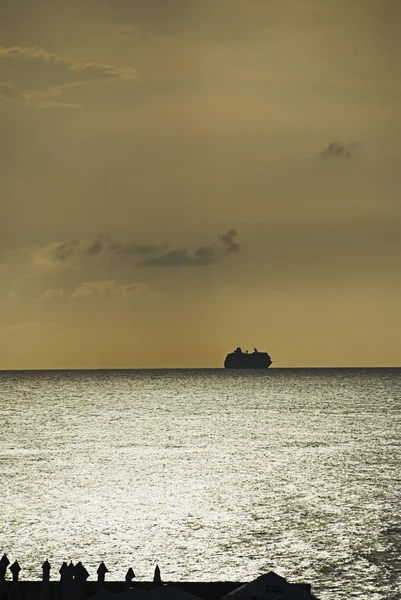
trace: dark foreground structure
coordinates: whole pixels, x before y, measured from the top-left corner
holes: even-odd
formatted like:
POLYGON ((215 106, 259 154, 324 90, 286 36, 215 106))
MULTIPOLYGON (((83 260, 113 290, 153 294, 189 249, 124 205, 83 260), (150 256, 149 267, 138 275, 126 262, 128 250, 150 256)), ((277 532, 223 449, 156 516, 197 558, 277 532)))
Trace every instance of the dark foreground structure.
POLYGON ((16 561, 10 566, 5 554, 0 561, 0 600, 170 600, 319 600, 312 594, 310 584, 306 583, 293 584, 271 571, 247 583, 235 582, 162 582, 160 570, 156 565, 153 581, 133 582, 135 575, 132 569, 128 569, 124 582, 105 582, 105 576, 109 569, 102 562, 97 571, 97 581, 87 581, 89 575, 82 563, 70 564, 63 563, 59 571, 60 581, 50 581, 50 565, 47 560, 42 567, 42 581, 19 581, 20 566, 16 561), (11 572, 12 580, 6 578, 7 566, 11 572))
POLYGON ((272 363, 271 358, 267 352, 260 352, 255 348, 253 353, 243 352, 239 346, 235 351, 227 355, 223 366, 228 369, 267 369, 272 363))

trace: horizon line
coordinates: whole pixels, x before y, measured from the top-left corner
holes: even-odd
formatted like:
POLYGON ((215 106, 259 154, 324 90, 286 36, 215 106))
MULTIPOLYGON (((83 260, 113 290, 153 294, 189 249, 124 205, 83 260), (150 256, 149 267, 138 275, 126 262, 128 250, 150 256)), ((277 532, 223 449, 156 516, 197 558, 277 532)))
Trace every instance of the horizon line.
POLYGON ((258 371, 286 370, 309 369, 325 369, 329 370, 338 369, 401 369, 401 365, 371 366, 367 366, 361 365, 357 366, 292 366, 272 367, 256 369, 227 369, 223 367, 72 367, 18 368, 0 368, 0 373, 5 372, 20 372, 31 371, 35 372, 60 371, 150 371, 155 370, 164 371, 171 371, 175 370, 180 371, 186 370, 191 371, 197 370, 198 371, 204 370, 225 371, 229 372, 242 371, 258 371))

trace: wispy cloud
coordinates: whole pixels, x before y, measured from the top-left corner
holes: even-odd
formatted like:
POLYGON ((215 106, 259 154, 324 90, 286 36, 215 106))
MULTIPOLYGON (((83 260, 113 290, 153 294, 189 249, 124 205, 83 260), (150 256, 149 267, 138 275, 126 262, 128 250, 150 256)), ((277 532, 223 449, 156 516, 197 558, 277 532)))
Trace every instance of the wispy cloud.
POLYGON ((131 66, 125 67, 119 67, 115 65, 64 56, 58 53, 52 53, 42 48, 23 46, 14 46, 10 47, 0 46, 0 60, 2 64, 3 80, 0 90, 0 98, 3 104, 7 101, 12 103, 19 102, 40 107, 61 107, 76 108, 81 104, 58 101, 57 99, 71 89, 88 84, 95 81, 130 81, 136 78, 137 70, 131 66))
POLYGON ((24 47, 16 46, 10 47, 0 46, 0 58, 37 60, 65 67, 68 71, 89 75, 96 79, 101 75, 105 76, 118 77, 124 79, 131 79, 137 75, 137 71, 131 67, 119 68, 113 65, 103 63, 86 61, 80 59, 68 58, 56 53, 50 53, 43 49, 36 47, 24 47))
POLYGON ((75 238, 74 238, 59 242, 51 242, 47 244, 34 246, 27 250, 30 263, 34 266, 52 268, 52 267, 65 266, 71 267, 77 260, 82 252, 82 248, 83 242, 75 238))
POLYGON ((47 300, 52 300, 56 298, 58 298, 64 295, 64 290, 59 288, 49 288, 43 293, 42 298, 42 299, 47 300))

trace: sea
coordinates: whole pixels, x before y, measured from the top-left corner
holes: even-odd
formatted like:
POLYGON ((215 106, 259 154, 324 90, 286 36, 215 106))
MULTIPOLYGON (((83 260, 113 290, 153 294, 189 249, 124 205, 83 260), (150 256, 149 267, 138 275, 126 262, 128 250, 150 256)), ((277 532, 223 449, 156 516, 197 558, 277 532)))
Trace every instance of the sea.
POLYGON ((82 562, 93 580, 101 560, 108 569, 106 580, 121 581, 131 566, 138 580, 151 580, 157 563, 165 581, 249 581, 271 570, 293 582, 308 582, 320 600, 393 600, 401 598, 401 369, 271 369, 254 371, 229 371, 222 369, 176 370, 0 371, 0 553, 20 562, 20 580, 40 580, 42 563, 48 558, 52 566, 51 579, 58 579, 62 561, 82 562))

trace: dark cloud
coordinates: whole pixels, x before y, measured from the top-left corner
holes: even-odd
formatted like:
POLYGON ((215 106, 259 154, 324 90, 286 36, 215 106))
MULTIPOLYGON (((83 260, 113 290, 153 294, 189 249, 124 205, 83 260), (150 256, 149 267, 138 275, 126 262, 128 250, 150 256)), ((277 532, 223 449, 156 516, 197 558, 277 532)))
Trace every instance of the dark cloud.
POLYGON ((50 254, 52 259, 57 262, 65 262, 73 255, 92 256, 96 256, 103 253, 111 255, 115 254, 120 255, 147 255, 154 254, 167 250, 168 244, 153 245, 155 244, 142 244, 135 242, 125 244, 111 241, 109 236, 105 234, 100 234, 92 241, 85 241, 76 239, 72 239, 58 244, 52 244, 50 254))
POLYGON ((94 256, 100 254, 105 248, 109 238, 105 235, 101 234, 92 242, 84 248, 82 250, 82 254, 87 255, 94 256))
MULTIPOLYGON (((82 256, 97 256, 105 250, 108 239, 107 235, 101 234, 92 241, 88 242, 74 238, 60 243, 52 243, 45 247, 45 251, 47 247, 48 256, 51 262, 58 263, 65 263, 72 259, 82 256)), ((43 248, 39 251, 43 254, 43 248)))
POLYGON ((79 239, 72 239, 57 245, 51 249, 51 258, 56 262, 66 262, 72 255, 78 251, 80 243, 79 239))
POLYGON ((336 142, 331 142, 320 154, 320 156, 326 159, 345 159, 350 158, 355 151, 359 144, 355 143, 343 144, 336 142))
POLYGON ((239 250, 240 246, 238 239, 238 233, 235 229, 230 229, 224 234, 219 234, 219 239, 222 243, 224 247, 227 252, 235 252, 239 250))
POLYGON ((128 255, 137 254, 143 255, 156 253, 167 249, 167 244, 156 245, 150 244, 140 244, 136 242, 131 243, 127 244, 113 242, 108 247, 110 251, 119 254, 124 254, 128 255))
POLYGON ((141 260, 138 264, 142 266, 163 267, 174 267, 191 266, 198 267, 210 265, 218 261, 221 256, 221 252, 228 253, 238 251, 240 246, 238 240, 238 231, 231 229, 225 233, 218 236, 218 244, 214 245, 198 247, 192 255, 187 249, 172 250, 141 260))
POLYGON ((100 234, 92 241, 75 239, 71 239, 60 243, 54 242, 41 247, 36 247, 32 253, 33 260, 38 264, 46 266, 71 266, 84 258, 90 258, 98 256, 116 259, 125 257, 128 261, 134 259, 134 265, 145 266, 171 267, 190 266, 198 267, 210 265, 220 259, 223 254, 239 250, 238 233, 232 229, 218 236, 218 241, 213 245, 207 245, 199 246, 195 251, 191 252, 187 249, 169 249, 169 244, 140 244, 136 242, 128 243, 112 242, 106 234, 100 234))
POLYGON ((212 264, 216 259, 216 250, 212 247, 203 246, 197 249, 193 255, 189 254, 188 250, 184 249, 180 250, 171 250, 160 255, 148 258, 150 259, 143 260, 138 263, 142 266, 170 267, 193 266, 197 267, 212 264))
POLYGON ((187 249, 172 250, 141 260, 138 264, 142 266, 161 267, 178 267, 191 266, 198 267, 210 265, 214 263, 220 258, 222 250, 229 253, 238 251, 240 246, 238 240, 238 231, 231 229, 225 233, 218 236, 218 244, 214 245, 198 247, 192 255, 187 249))
POLYGON ((197 249, 195 253, 195 257, 199 259, 212 260, 216 257, 216 250, 214 247, 208 246, 202 246, 197 249))
POLYGON ((184 250, 172 250, 158 256, 151 257, 147 259, 139 261, 139 265, 146 266, 152 266, 171 267, 184 266, 192 264, 192 257, 189 256, 187 250, 183 249, 184 250))

